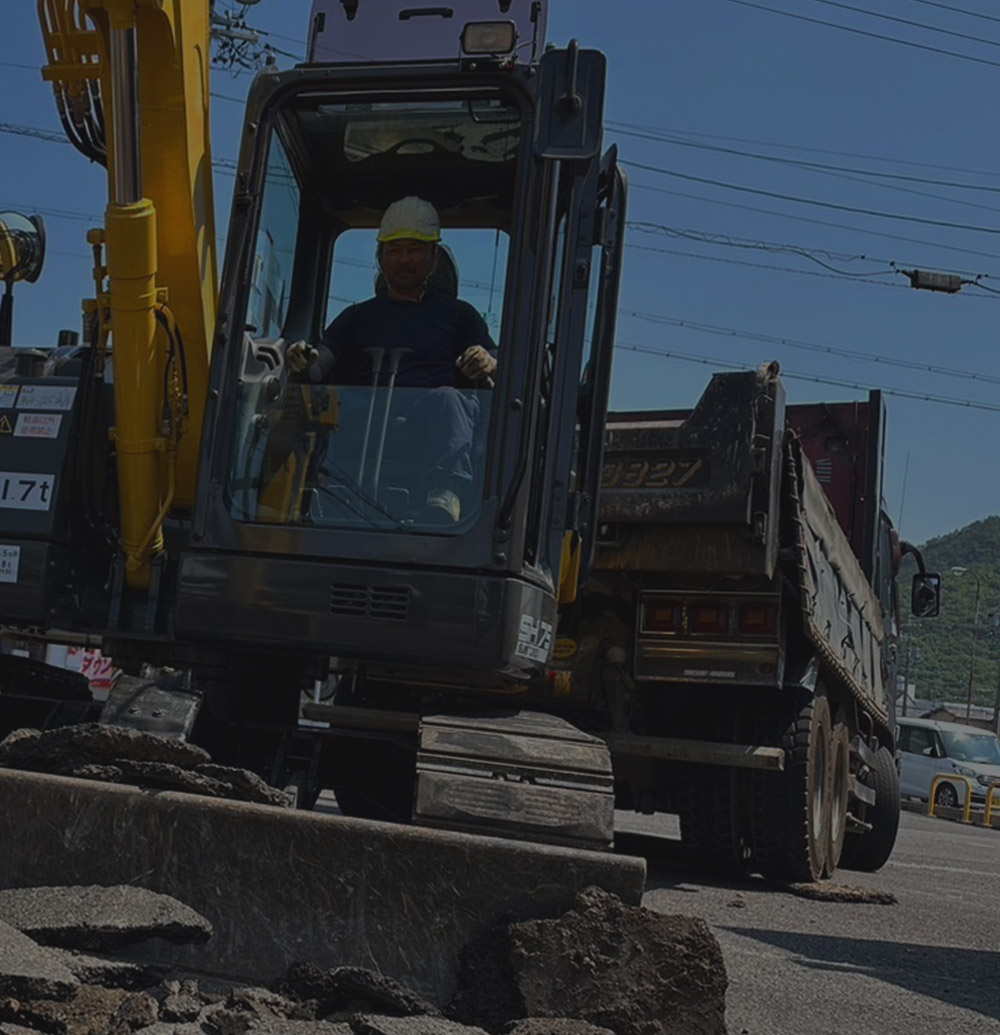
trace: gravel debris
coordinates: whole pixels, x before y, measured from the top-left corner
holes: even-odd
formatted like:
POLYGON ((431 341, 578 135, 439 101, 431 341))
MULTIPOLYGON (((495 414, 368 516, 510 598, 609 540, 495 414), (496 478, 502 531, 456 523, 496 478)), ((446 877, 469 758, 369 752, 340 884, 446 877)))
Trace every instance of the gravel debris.
POLYGON ((841 885, 823 882, 813 883, 793 883, 786 886, 786 890, 797 896, 822 901, 840 903, 855 903, 889 905, 898 905, 898 898, 891 892, 854 886, 841 885))

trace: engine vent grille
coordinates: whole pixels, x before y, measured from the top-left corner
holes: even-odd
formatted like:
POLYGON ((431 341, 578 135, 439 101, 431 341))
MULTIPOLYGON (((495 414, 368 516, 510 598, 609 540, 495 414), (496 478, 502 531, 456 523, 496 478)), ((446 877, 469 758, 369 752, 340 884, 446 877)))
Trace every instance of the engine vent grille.
POLYGON ((331 614, 358 617, 405 621, 407 617, 410 592, 409 586, 371 586, 336 583, 331 585, 329 610, 331 614))

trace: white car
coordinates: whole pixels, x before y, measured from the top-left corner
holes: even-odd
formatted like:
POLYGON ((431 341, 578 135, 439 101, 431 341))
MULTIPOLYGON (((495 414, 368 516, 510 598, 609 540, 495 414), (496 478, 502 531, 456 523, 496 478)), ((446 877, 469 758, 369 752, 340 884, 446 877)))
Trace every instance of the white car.
MULTIPOLYGON (((994 783, 1000 784, 1000 739, 991 731, 976 727, 934 720, 904 717, 898 719, 897 729, 900 766, 900 788, 902 796, 929 801, 933 779, 940 774, 954 774, 971 779, 973 805, 983 806, 990 786, 994 783)), ((935 791, 935 804, 947 807, 964 807, 966 787, 965 780, 941 780, 935 791)), ((1000 788, 994 794, 994 803, 1000 808, 1000 788)))

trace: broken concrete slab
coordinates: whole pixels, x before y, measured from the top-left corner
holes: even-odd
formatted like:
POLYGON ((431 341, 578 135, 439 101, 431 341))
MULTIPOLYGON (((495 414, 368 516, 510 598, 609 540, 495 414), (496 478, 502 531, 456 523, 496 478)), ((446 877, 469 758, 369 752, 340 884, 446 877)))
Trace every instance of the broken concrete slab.
POLYGON ((13 926, 0 921, 0 995, 11 997, 15 999, 66 999, 72 996, 79 986, 79 982, 69 970, 47 950, 13 926))
POLYGON ((351 1020, 350 1025, 354 1035, 488 1035, 482 1028, 467 1025, 440 1017, 417 1016, 407 1017, 368 1015, 359 1015, 351 1020))
POLYGON ((211 924, 194 910, 169 896, 131 885, 35 887, 0 890, 0 919, 40 943, 63 948, 113 950, 151 938, 161 939, 176 944, 196 944, 206 942, 212 934, 211 924))
POLYGON ((131 729, 92 723, 56 728, 31 737, 32 731, 16 730, 0 742, 0 766, 44 772, 64 772, 91 764, 97 765, 116 764, 118 760, 126 759, 135 762, 161 762, 189 768, 211 761, 208 753, 193 744, 131 729))
POLYGON ((388 976, 361 967, 342 967, 324 970, 312 964, 296 964, 291 967, 285 977, 277 986, 278 991, 299 1001, 311 1001, 316 1004, 315 1015, 320 1018, 346 1010, 400 1016, 440 1016, 441 1011, 435 1004, 416 994, 388 976))
POLYGON ((73 950, 51 947, 48 951, 68 969, 81 983, 112 987, 133 991, 153 986, 162 980, 167 970, 162 965, 144 964, 116 958, 90 955, 73 950))
POLYGON ((448 1013, 464 1022, 499 1031, 506 1023, 529 1017, 571 1017, 627 1035, 724 1035, 726 973, 719 944, 703 920, 684 916, 667 916, 627 904, 595 887, 579 893, 574 907, 558 919, 524 921, 493 932, 464 955, 459 992, 448 1013))
POLYGON ((309 960, 322 967, 362 966, 384 973, 439 1004, 452 998, 460 949, 506 916, 554 916, 569 907, 577 890, 597 883, 630 902, 640 902, 646 869, 642 860, 597 853, 164 792, 152 794, 126 787, 0 768, 0 798, 10 804, 0 811, 0 885, 122 883, 166 892, 189 904, 214 924, 213 939, 204 947, 169 948, 148 942, 129 951, 130 958, 162 962, 219 977, 260 982, 280 979, 294 961, 309 960), (413 952, 413 931, 421 931, 432 950, 413 952))

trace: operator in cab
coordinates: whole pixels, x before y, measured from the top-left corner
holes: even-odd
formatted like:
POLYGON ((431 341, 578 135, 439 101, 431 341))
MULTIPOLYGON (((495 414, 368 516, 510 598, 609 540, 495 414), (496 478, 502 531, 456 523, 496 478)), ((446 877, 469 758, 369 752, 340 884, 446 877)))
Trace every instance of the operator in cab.
POLYGON ((409 437, 410 461, 427 473, 427 507, 432 517, 454 522, 460 520, 462 495, 472 482, 471 446, 480 406, 476 394, 462 389, 490 386, 497 365, 496 350, 484 321, 472 305, 428 283, 442 258, 440 219, 432 203, 411 195, 393 203, 384 211, 377 238, 377 260, 387 291, 345 309, 330 323, 317 347, 301 341, 289 346, 285 357, 291 371, 314 383, 386 387, 397 392, 392 414, 413 429, 409 437))

